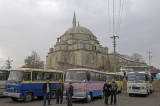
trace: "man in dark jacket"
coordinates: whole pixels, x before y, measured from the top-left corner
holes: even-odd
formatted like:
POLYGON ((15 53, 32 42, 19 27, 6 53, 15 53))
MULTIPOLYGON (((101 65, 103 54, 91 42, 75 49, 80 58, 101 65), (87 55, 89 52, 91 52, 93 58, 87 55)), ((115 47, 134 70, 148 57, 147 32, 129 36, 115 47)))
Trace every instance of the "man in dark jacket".
POLYGON ((56 87, 56 92, 57 100, 57 104, 59 104, 59 98, 60 100, 60 104, 62 104, 63 98, 64 84, 63 84, 61 79, 60 78, 59 82, 56 87))
POLYGON ((69 84, 67 91, 67 106, 72 106, 72 102, 73 90, 74 89, 71 83, 72 82, 68 82, 68 86, 69 84))
POLYGON ((108 105, 108 97, 110 96, 111 90, 110 92, 111 85, 110 87, 109 81, 106 81, 106 82, 103 87, 103 91, 105 95, 105 104, 108 105))
POLYGON ((43 88, 44 102, 44 106, 46 105, 46 100, 48 97, 48 105, 52 105, 50 103, 50 99, 51 89, 51 85, 48 79, 46 82, 46 83, 43 84, 43 88))
POLYGON ((117 83, 116 83, 114 78, 112 79, 111 88, 111 106, 113 102, 113 96, 114 98, 114 105, 116 105, 116 100, 117 102, 116 97, 118 87, 117 83))

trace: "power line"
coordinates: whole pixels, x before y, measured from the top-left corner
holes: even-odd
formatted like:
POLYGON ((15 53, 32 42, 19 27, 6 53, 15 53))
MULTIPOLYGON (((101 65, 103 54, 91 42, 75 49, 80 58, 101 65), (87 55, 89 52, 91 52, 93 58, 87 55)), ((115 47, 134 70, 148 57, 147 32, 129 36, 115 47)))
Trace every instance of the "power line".
POLYGON ((121 24, 121 20, 123 11, 124 0, 120 1, 122 0, 120 0, 119 5, 120 5, 118 18, 117 29, 117 35, 118 35, 120 28, 121 24))
POLYGON ((111 24, 110 20, 111 22, 110 17, 110 5, 109 7, 110 3, 109 0, 108 1, 108 15, 109 23, 109 27, 110 37, 112 32, 111 31, 111 24))
POLYGON ((114 4, 115 6, 114 0, 113 1, 113 36, 114 34, 115 26, 114 28, 115 24, 115 18, 114 20, 115 12, 114 14, 115 10, 114 11, 115 7, 114 4))

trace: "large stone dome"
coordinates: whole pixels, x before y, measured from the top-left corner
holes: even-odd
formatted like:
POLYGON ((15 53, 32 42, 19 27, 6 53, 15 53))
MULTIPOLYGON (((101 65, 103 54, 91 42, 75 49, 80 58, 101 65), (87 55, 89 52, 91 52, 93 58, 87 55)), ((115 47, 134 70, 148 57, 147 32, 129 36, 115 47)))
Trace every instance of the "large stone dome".
POLYGON ((73 22, 71 23, 73 24, 71 28, 70 28, 66 31, 65 31, 64 35, 65 35, 69 34, 67 35, 74 34, 80 34, 89 35, 93 35, 93 33, 88 29, 79 25, 79 21, 77 26, 76 23, 76 17, 74 12, 73 22))
POLYGON ((88 29, 84 27, 77 25, 79 26, 75 26, 68 29, 64 34, 64 35, 69 34, 82 34, 93 35, 93 33, 88 29))

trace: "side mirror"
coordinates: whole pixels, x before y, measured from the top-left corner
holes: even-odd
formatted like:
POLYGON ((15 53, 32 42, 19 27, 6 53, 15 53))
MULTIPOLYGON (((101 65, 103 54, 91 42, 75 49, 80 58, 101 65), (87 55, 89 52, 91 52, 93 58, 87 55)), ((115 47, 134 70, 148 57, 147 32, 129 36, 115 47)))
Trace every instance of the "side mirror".
POLYGON ((147 75, 146 77, 146 81, 149 81, 147 75))

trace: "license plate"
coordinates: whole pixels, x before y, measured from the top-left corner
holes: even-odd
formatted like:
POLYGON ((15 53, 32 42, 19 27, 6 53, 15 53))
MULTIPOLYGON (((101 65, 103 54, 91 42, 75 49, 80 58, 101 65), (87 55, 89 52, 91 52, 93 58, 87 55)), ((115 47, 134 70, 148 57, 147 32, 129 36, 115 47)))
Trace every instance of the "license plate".
POLYGON ((133 90, 134 92, 138 92, 138 90, 133 90))

